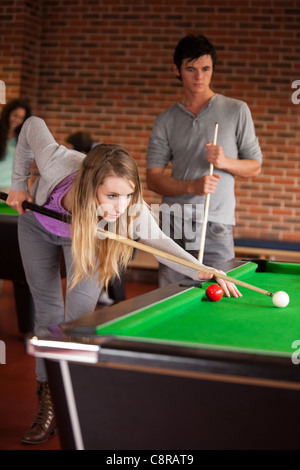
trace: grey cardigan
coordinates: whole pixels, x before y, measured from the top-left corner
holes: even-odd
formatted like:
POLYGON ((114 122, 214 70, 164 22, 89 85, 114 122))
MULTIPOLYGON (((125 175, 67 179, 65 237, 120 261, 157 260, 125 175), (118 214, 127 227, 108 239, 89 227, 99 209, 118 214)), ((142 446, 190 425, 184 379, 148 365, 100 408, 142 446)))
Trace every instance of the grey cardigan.
MULTIPOLYGON (((79 152, 68 149, 56 142, 43 119, 33 116, 28 119, 24 122, 18 141, 13 168, 12 181, 12 190, 28 191, 28 180, 30 176, 30 169, 34 159, 36 163, 40 174, 31 189, 31 194, 37 204, 41 205, 45 204, 54 188, 67 176, 80 168, 85 155, 79 152)), ((180 247, 162 232, 146 204, 142 202, 142 208, 140 216, 134 221, 133 232, 138 234, 138 235, 145 245, 157 248, 163 251, 192 262, 202 266, 195 258, 180 247)), ((162 258, 156 257, 159 261, 184 275, 196 280, 198 271, 170 261, 162 258)))

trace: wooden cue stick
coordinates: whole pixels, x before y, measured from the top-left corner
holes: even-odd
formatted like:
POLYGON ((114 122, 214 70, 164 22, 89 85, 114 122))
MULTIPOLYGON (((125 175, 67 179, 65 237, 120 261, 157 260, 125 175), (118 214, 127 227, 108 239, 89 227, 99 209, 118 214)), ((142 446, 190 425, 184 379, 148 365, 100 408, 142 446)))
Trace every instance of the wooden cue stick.
MULTIPOLYGON (((217 273, 213 268, 209 268, 205 266, 200 266, 195 263, 188 261, 162 251, 152 247, 149 247, 139 242, 114 234, 110 232, 97 229, 97 232, 108 238, 114 239, 121 242, 156 256, 167 259, 174 262, 196 270, 213 274, 214 276, 224 280, 263 294, 269 296, 273 296, 272 293, 228 276, 221 273, 217 273)), ((24 209, 29 209, 70 224, 72 218, 51 210, 46 209, 36 204, 25 201, 22 204, 24 209)), ((8 195, 6 193, 0 192, 0 199, 6 200, 8 195)))
POLYGON ((212 274, 216 277, 224 280, 241 286, 246 288, 272 297, 274 295, 270 292, 262 289, 226 275, 218 272, 217 273, 215 269, 204 266, 200 266, 197 264, 187 260, 185 260, 176 256, 150 246, 145 245, 142 243, 113 233, 106 230, 101 229, 97 228, 97 233, 107 238, 109 238, 128 245, 156 256, 163 258, 196 270, 212 274))
MULTIPOLYGON (((70 224, 72 220, 71 216, 56 212, 52 210, 45 208, 34 203, 32 203, 26 200, 24 200, 22 204, 22 206, 24 210, 28 209, 41 214, 61 221, 70 224)), ((8 194, 4 193, 5 192, 0 192, 0 199, 4 200, 5 201, 7 200, 8 194)))
MULTIPOLYGON (((201 235, 200 242, 200 246, 199 250, 198 261, 201 263, 203 263, 204 250, 206 234, 207 226, 208 215, 210 200, 210 194, 207 194, 205 202, 203 220, 201 235)), ((215 123, 213 142, 213 145, 216 145, 217 141, 218 127, 218 123, 215 123)), ((212 176, 214 170, 214 166, 211 162, 210 164, 209 171, 209 175, 212 176)))

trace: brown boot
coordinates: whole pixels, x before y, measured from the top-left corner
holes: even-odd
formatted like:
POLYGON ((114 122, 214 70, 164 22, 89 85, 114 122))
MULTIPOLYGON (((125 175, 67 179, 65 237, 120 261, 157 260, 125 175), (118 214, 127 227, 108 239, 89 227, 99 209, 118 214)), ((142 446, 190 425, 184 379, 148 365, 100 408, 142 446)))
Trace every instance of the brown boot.
POLYGON ((39 410, 34 419, 33 423, 31 427, 23 436, 21 442, 28 444, 39 444, 44 442, 48 439, 50 435, 57 432, 55 415, 54 414, 54 409, 51 396, 49 387, 48 382, 39 382, 38 385, 37 394, 39 401, 39 410))

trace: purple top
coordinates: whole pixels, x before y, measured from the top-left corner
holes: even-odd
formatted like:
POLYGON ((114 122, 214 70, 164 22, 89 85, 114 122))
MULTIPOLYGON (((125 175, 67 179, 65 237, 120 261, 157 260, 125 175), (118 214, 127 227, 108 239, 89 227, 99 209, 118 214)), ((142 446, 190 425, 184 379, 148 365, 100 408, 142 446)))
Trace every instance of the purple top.
MULTIPOLYGON (((43 207, 54 211, 63 214, 70 216, 71 214, 63 208, 61 202, 63 197, 69 190, 75 179, 77 175, 77 171, 67 176, 62 182, 57 185, 51 194, 49 198, 43 207)), ((36 218, 41 224, 45 228, 51 233, 55 234, 55 235, 67 238, 71 238, 71 228, 70 224, 52 218, 38 213, 34 213, 36 218)))

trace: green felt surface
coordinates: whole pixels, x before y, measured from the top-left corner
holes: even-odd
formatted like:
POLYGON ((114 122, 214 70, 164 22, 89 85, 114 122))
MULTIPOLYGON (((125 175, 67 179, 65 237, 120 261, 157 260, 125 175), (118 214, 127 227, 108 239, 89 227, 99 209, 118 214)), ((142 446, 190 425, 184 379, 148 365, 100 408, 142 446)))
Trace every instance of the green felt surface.
POLYGON ((235 349, 282 355, 291 355, 294 350, 292 346, 293 341, 300 340, 300 264, 280 263, 268 262, 267 267, 267 272, 256 272, 257 264, 250 263, 227 274, 232 277, 273 292, 282 290, 288 293, 290 297, 290 302, 288 306, 282 309, 274 306, 271 297, 240 287, 243 298, 224 298, 218 302, 211 302, 206 298, 205 290, 209 283, 205 283, 200 289, 194 287, 182 293, 141 310, 125 316, 118 320, 99 326, 96 330, 98 334, 110 334, 140 340, 156 342, 174 342, 181 345, 190 345, 202 347, 235 349))
POLYGON ((5 202, 1 201, 0 202, 0 215, 6 215, 11 216, 9 215, 16 216, 18 215, 18 212, 6 204, 5 202))

